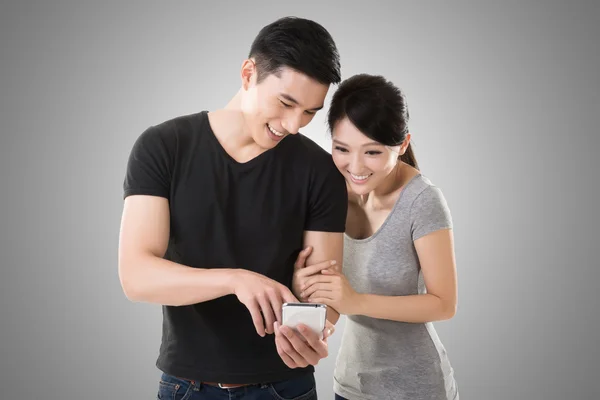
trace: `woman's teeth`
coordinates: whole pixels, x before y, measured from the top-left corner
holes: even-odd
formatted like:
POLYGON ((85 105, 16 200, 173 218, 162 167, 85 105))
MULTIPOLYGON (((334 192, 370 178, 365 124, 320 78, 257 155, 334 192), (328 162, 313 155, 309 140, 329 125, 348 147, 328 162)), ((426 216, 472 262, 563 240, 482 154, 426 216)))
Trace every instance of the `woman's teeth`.
POLYGON ((366 180, 370 175, 371 174, 365 175, 355 175, 351 173, 349 174, 353 177, 352 178, 358 181, 366 180))
POLYGON ((279 132, 272 128, 271 126, 267 125, 270 131, 275 135, 279 137, 283 137, 285 134, 279 132))

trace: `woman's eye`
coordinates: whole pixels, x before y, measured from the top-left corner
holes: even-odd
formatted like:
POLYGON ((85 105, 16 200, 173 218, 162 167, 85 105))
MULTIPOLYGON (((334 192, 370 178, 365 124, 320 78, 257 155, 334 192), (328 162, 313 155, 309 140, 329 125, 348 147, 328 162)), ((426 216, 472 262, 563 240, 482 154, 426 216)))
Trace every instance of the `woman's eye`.
POLYGON ((345 148, 341 147, 335 147, 335 150, 342 152, 347 152, 347 150, 345 148))
POLYGON ((284 107, 289 108, 293 106, 291 105, 286 103, 280 100, 281 103, 284 107))
POLYGON ((368 151, 366 154, 375 156, 376 155, 383 154, 379 151, 368 151))

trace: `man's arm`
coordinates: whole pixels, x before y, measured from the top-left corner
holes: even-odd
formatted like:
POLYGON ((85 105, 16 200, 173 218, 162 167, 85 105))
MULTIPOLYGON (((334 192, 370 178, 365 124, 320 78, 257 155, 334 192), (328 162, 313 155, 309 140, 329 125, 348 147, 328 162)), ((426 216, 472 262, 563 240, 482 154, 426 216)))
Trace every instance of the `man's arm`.
POLYGON ((179 306, 200 303, 234 293, 250 312, 258 333, 263 337, 265 333, 273 333, 273 322, 281 320, 281 303, 297 301, 287 287, 262 275, 244 269, 209 269, 193 268, 172 262, 163 258, 168 245, 170 220, 169 206, 166 198, 158 196, 135 195, 126 197, 122 216, 118 255, 118 264, 119 276, 125 295, 131 300, 166 305, 179 306))
POLYGON ((119 276, 124 293, 130 300, 176 306, 192 304, 206 301, 232 293, 232 271, 223 269, 212 270, 192 268, 163 259, 168 244, 170 219, 168 200, 164 197, 135 195, 125 199, 121 223, 118 254, 118 264, 119 276))
MULTIPOLYGON (((331 335, 339 318, 339 312, 328 306, 327 315, 328 325, 324 333, 324 339, 320 340, 317 334, 303 325, 298 326, 301 333, 297 334, 288 327, 275 324, 276 345, 278 353, 286 365, 290 368, 306 367, 308 365, 317 365, 319 360, 328 356, 327 337, 331 335), (300 335, 305 336, 303 341, 300 335)), ((307 259, 312 267, 327 268, 331 267, 330 261, 336 261, 337 265, 341 265, 343 253, 343 233, 315 231, 304 231, 304 249, 313 248, 307 259)), ((296 267, 301 268, 305 267, 304 255, 300 254, 302 258, 296 267)))
MULTIPOLYGON (((339 269, 341 267, 343 260, 343 233, 336 232, 304 231, 304 247, 312 246, 312 251, 306 262, 306 265, 313 265, 325 261, 335 260, 339 269)), ((327 315, 327 320, 335 325, 339 319, 340 314, 334 309, 328 306, 327 315)))

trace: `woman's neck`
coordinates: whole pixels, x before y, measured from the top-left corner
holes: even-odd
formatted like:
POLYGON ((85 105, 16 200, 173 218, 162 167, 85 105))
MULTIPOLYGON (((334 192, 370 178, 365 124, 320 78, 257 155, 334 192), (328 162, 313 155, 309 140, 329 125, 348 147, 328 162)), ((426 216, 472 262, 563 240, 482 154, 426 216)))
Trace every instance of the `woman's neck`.
POLYGON ((358 204, 363 208, 367 208, 375 210, 389 208, 388 205, 395 203, 395 200, 400 191, 412 177, 419 173, 415 173, 414 169, 403 162, 400 161, 382 182, 372 191, 364 195, 357 195, 356 198, 358 204))

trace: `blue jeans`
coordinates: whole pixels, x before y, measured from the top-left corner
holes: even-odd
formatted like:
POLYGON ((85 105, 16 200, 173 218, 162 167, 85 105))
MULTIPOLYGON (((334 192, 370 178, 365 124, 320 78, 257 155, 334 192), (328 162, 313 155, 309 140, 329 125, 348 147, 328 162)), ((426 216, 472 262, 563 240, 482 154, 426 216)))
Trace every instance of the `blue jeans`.
POLYGON ((295 378, 283 381, 251 385, 237 388, 227 389, 223 389, 216 386, 209 385, 182 379, 163 373, 159 382, 159 387, 157 397, 160 400, 317 400, 316 385, 314 375, 311 373, 295 378))

